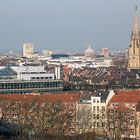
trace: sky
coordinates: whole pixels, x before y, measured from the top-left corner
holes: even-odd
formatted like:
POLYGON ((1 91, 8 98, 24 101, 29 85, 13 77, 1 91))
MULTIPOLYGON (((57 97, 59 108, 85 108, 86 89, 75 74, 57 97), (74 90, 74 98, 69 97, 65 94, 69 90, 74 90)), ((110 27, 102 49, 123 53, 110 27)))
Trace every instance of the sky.
POLYGON ((140 18, 140 0, 0 0, 0 52, 10 52, 8 51, 21 52, 23 43, 30 42, 34 44, 35 51, 41 51, 45 49, 52 50, 59 52, 67 52, 82 51, 86 49, 88 43, 92 43, 92 48, 97 51, 103 48, 108 48, 111 50, 123 50, 127 49, 130 41, 130 37, 133 26, 134 13, 135 5, 138 4, 139 20, 140 18))

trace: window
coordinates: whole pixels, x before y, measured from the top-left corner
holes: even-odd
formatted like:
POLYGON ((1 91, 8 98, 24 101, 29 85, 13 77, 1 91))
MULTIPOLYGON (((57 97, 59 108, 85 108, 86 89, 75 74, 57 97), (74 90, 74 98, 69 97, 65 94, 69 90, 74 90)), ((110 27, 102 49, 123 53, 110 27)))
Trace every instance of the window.
POLYGON ((105 127, 105 122, 102 122, 102 127, 105 127))
POLYGON ((118 104, 117 102, 113 105, 118 106, 119 106, 119 102, 118 104))
POLYGON ((102 111, 105 111, 105 107, 103 105, 102 107, 102 111))
POLYGON ((99 119, 99 114, 97 114, 97 119, 99 119))
POLYGON ((102 114, 102 119, 105 119, 105 114, 102 114))
POLYGON ((95 106, 93 106, 93 110, 95 111, 95 106))
POLYGON ((97 122, 97 127, 99 127, 99 122, 97 122))
POLYGON ((93 119, 96 119, 96 115, 94 113, 93 115, 93 119))
POLYGON ((93 123, 93 127, 97 126, 96 125, 94 121, 93 123))
POLYGON ((93 99, 93 103, 97 102, 96 101, 96 99, 93 99))

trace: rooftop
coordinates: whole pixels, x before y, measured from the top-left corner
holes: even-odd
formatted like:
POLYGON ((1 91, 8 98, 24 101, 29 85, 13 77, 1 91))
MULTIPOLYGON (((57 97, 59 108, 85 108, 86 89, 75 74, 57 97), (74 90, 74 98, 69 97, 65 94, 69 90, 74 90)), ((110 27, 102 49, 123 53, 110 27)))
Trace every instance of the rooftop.
POLYGON ((101 97, 101 102, 106 102, 107 98, 109 94, 109 91, 106 91, 100 90, 96 92, 95 95, 97 97, 101 97))
POLYGON ((124 90, 116 92, 117 95, 125 96, 126 95, 136 95, 140 96, 140 90, 124 90))
POLYGON ((101 97, 101 102, 106 102, 107 98, 109 94, 109 91, 106 91, 100 90, 98 91, 93 92, 89 91, 84 91, 82 95, 81 93, 80 101, 90 101, 91 99, 91 97, 101 97))
POLYGON ((17 74, 9 68, 8 67, 4 67, 6 68, 0 69, 0 74, 1 78, 3 76, 15 76, 17 74))
POLYGON ((95 93, 91 91, 84 91, 80 98, 80 100, 91 100, 91 96, 95 96, 95 93))
POLYGON ((110 102, 138 102, 140 99, 140 90, 130 90, 128 91, 119 91, 115 93, 117 94, 113 96, 110 102))
POLYGON ((4 94, 5 95, 0 94, 0 101, 22 101, 27 102, 34 101, 45 102, 43 101, 54 102, 59 102, 68 103, 72 103, 78 101, 79 98, 81 93, 79 92, 73 92, 72 94, 72 92, 68 94, 69 93, 66 92, 62 93, 51 93, 51 94, 49 93, 41 95, 24 94, 11 94, 13 95, 7 94, 8 95, 4 94))

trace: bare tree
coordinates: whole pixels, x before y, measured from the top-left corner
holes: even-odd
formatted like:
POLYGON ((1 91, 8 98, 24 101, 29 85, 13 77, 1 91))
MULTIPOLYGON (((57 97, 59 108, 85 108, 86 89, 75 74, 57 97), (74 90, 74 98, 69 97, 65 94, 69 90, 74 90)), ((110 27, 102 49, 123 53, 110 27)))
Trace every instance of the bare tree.
POLYGON ((110 137, 114 140, 119 140, 123 137, 129 137, 130 135, 134 135, 135 130, 135 115, 134 111, 129 110, 113 109, 108 109, 107 114, 107 126, 110 137), (134 132, 130 132, 133 131, 134 131, 134 132))
POLYGON ((25 101, 16 102, 12 101, 2 101, 1 103, 0 101, 0 105, 2 109, 3 117, 9 122, 18 124, 22 129, 22 136, 26 136, 31 137, 33 136, 36 137, 38 136, 44 138, 46 137, 46 135, 57 137, 57 138, 65 135, 69 133, 70 131, 70 127, 72 124, 73 119, 75 116, 74 109, 70 108, 66 105, 62 103, 59 102, 55 103, 46 102, 32 101, 29 102, 25 101))
POLYGON ((76 113, 76 119, 77 129, 78 133, 85 133, 90 130, 91 130, 92 126, 92 117, 91 108, 85 107, 87 106, 81 106, 83 107, 78 107, 76 113))

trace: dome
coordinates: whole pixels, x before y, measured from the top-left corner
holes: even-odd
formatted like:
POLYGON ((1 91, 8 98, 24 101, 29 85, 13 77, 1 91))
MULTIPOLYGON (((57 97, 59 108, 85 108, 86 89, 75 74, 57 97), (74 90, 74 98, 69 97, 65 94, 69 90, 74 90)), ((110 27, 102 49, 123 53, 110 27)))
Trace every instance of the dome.
POLYGON ((95 51, 92 49, 91 44, 89 44, 87 49, 86 49, 84 53, 86 57, 95 57, 95 51))

